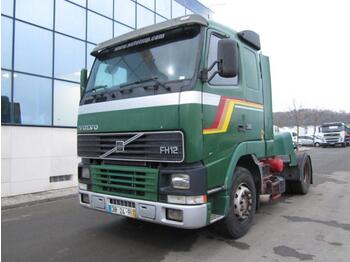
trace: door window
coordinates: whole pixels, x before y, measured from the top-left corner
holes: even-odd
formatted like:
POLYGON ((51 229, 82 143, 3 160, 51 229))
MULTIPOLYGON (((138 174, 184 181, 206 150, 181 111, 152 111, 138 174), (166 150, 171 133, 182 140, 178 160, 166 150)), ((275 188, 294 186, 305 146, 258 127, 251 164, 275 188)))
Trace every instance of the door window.
MULTIPOLYGON (((208 67, 210 67, 211 66, 213 62, 217 60, 217 53, 218 43, 221 38, 216 35, 212 34, 210 38, 208 60, 208 67)), ((216 74, 214 78, 210 81, 210 85, 237 85, 238 83, 238 75, 234 77, 230 78, 224 78, 216 74)), ((217 70, 217 66, 214 66, 208 73, 209 77, 210 76, 217 70)))

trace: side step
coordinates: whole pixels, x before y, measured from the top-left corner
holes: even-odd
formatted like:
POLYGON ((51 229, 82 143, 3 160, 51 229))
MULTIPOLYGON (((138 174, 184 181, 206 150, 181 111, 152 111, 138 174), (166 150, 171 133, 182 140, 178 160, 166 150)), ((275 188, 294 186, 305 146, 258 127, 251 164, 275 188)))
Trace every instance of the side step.
POLYGON ((215 222, 225 217, 222 215, 214 214, 212 213, 210 217, 210 224, 215 222))

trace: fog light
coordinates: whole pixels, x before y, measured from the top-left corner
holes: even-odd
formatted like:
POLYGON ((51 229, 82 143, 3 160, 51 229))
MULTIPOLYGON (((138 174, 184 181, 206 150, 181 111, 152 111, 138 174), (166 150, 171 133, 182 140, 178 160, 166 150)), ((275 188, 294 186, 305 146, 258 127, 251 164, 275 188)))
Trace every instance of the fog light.
POLYGON ((182 210, 172 209, 168 209, 167 207, 166 212, 166 218, 169 220, 177 221, 178 222, 182 222, 183 220, 183 212, 182 210))
POLYGON ((89 199, 89 195, 87 194, 81 194, 81 202, 84 203, 89 204, 90 203, 89 199))
POLYGON ((90 169, 87 167, 82 167, 82 170, 81 177, 86 179, 90 179, 90 169))
POLYGON ((190 179, 189 175, 185 174, 172 174, 171 179, 171 183, 173 188, 176 189, 190 189, 190 179))
POLYGON ((87 190, 87 184, 79 183, 79 189, 83 190, 87 190))

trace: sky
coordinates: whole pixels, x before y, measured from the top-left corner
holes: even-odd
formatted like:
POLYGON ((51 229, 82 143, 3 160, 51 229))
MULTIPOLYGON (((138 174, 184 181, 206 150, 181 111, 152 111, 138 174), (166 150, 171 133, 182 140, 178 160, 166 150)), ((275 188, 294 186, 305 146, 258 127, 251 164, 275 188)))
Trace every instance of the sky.
POLYGON ((287 111, 293 108, 293 99, 298 108, 330 109, 336 111, 345 111, 350 113, 350 1, 342 0, 242 0, 199 0, 214 12, 213 19, 237 31, 249 29, 257 32, 260 36, 262 53, 270 57, 273 100, 273 111, 287 111))

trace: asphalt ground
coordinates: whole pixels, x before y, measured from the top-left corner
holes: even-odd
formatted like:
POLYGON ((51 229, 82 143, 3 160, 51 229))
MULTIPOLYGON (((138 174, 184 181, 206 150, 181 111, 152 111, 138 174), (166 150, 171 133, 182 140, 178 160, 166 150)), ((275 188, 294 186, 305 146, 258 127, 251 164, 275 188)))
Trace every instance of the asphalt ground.
POLYGON ((79 206, 77 197, 65 199, 2 211, 1 252, 2 261, 198 261, 333 261, 350 261, 350 147, 346 148, 319 148, 308 151, 311 155, 314 169, 314 183, 307 196, 284 196, 281 200, 271 204, 264 204, 256 215, 253 226, 246 236, 236 241, 221 236, 211 227, 195 230, 181 230, 133 220, 85 209, 79 206))

